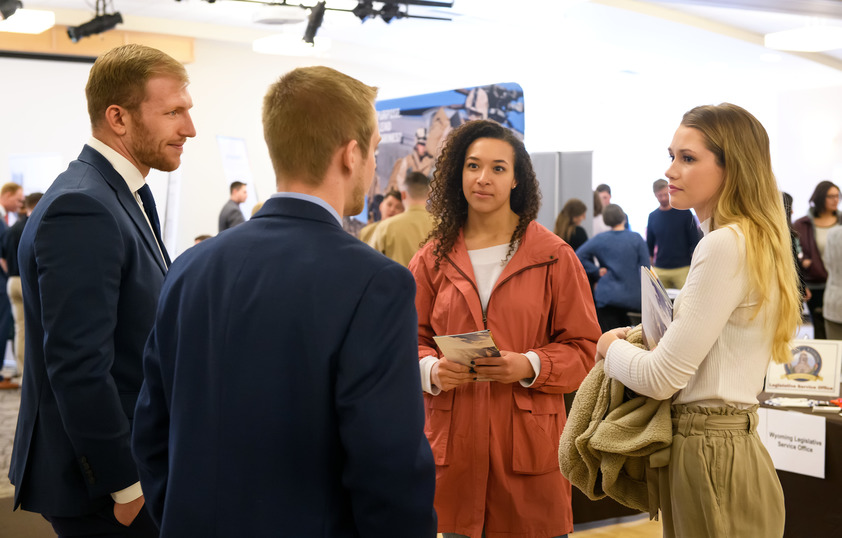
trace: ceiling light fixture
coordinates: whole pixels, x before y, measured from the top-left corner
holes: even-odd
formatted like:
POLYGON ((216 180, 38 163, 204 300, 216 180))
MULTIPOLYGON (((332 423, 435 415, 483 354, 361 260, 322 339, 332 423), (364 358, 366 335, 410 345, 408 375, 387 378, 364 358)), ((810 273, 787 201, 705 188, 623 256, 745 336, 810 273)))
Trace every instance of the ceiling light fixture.
POLYGON ((67 28, 67 34, 71 41, 75 43, 83 38, 101 33, 111 30, 118 24, 123 23, 122 15, 118 12, 110 14, 105 13, 105 0, 96 0, 96 14, 93 19, 79 26, 67 28))
POLYGON ((14 15, 0 20, 0 32, 6 32, 32 34, 39 34, 51 28, 55 25, 55 14, 51 11, 22 9, 18 9, 14 15))
POLYGON ((321 1, 312 7, 307 26, 304 33, 303 41, 311 45, 314 45, 315 36, 323 21, 326 8, 326 1, 321 1))
POLYGON ((0 16, 3 19, 7 19, 13 15, 19 8, 22 8, 22 2, 19 0, 0 0, 0 16))
POLYGON ((818 52, 842 49, 842 26, 823 25, 811 25, 800 28, 772 33, 764 35, 764 43, 766 47, 778 50, 809 52, 818 52))

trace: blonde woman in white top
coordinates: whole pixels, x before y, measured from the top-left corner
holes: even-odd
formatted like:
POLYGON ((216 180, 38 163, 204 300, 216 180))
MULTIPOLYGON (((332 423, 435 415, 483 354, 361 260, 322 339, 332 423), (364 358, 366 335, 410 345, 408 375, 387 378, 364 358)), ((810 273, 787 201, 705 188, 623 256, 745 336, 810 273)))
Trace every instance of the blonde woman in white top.
POLYGON ((705 235, 695 250, 687 282, 675 302, 674 320, 656 349, 642 351, 623 340, 628 329, 616 329, 604 334, 598 342, 598 356, 604 356, 606 373, 637 392, 658 399, 672 398, 674 436, 668 467, 661 469, 660 501, 665 536, 695 537, 748 536, 758 538, 783 536, 784 506, 782 489, 770 459, 756 433, 758 397, 770 358, 781 363, 792 361, 789 343, 799 323, 801 307, 787 221, 771 166, 768 137, 762 125, 746 110, 728 103, 694 108, 685 114, 668 150, 673 163, 667 170, 672 208, 695 210, 705 235))

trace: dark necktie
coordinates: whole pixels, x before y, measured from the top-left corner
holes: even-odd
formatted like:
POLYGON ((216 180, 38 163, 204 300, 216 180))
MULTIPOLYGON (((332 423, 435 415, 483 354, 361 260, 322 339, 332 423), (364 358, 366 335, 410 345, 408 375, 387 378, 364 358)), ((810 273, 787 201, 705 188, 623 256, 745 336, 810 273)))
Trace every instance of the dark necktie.
POLYGON ((171 262, 161 237, 160 223, 158 217, 155 202, 150 188, 148 184, 144 184, 137 192, 141 200, 145 212, 151 225, 159 247, 168 268, 171 262))

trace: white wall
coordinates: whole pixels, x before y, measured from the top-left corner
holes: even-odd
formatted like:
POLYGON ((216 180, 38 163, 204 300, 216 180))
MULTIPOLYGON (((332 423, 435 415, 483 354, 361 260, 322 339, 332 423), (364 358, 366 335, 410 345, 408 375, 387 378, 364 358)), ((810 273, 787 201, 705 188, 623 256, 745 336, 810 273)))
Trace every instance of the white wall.
MULTIPOLYGON (((794 194, 796 216, 806 211, 806 201, 816 181, 830 177, 842 181, 842 150, 842 73, 798 59, 786 58, 777 64, 764 64, 759 58, 764 49, 681 26, 592 6, 583 16, 557 19, 556 31, 525 39, 530 30, 515 26, 503 33, 499 25, 468 34, 437 36, 449 54, 433 53, 429 47, 414 48, 400 40, 402 27, 395 23, 388 29, 391 42, 341 45, 328 59, 311 60, 253 54, 248 46, 217 41, 197 40, 195 50, 196 61, 188 66, 198 136, 186 144, 181 171, 180 213, 174 254, 190 246, 195 235, 215 232, 218 210, 229 195, 215 136, 245 138, 255 187, 262 201, 274 191, 274 178, 261 133, 260 110, 266 87, 289 69, 305 64, 326 63, 381 89, 380 97, 390 98, 472 85, 512 81, 520 83, 525 92, 527 149, 532 152, 594 150, 594 184, 609 183, 636 231, 643 232, 648 214, 656 205, 650 185, 668 167, 667 148, 682 114, 694 105, 730 101, 748 108, 764 123, 772 138, 773 162, 782 189, 794 194), (633 25, 637 32, 617 38, 620 25, 633 25), (469 53, 478 38, 486 39, 482 53, 469 53)), ((0 182, 6 181, 10 154, 58 151, 65 163, 73 159, 90 133, 83 92, 89 65, 0 58, 0 182)))

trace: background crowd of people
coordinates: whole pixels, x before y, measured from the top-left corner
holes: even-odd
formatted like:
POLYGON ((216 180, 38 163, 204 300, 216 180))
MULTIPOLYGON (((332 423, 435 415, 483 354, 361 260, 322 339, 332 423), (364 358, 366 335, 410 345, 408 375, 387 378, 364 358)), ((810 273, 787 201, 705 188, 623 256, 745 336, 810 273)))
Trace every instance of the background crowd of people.
MULTIPOLYGON (((172 262, 163 243, 154 197, 144 179, 151 169, 176 170, 187 139, 195 137, 186 69, 172 57, 149 47, 125 44, 96 59, 86 89, 93 136, 37 204, 26 198, 28 221, 6 237, 19 243, 17 265, 27 327, 21 404, 9 476, 15 488, 15 506, 43 514, 60 536, 312 536, 501 537, 562 538, 573 530, 570 482, 558 471, 557 446, 566 422, 564 394, 574 392, 599 360, 606 375, 645 397, 670 401, 674 428, 669 462, 662 470, 658 498, 665 536, 781 536, 784 518, 782 488, 757 432, 757 398, 770 360, 787 363, 803 300, 808 295, 815 326, 823 312, 831 334, 842 326, 842 275, 837 186, 822 181, 812 197, 810 214, 790 227, 771 167, 768 135, 753 114, 733 104, 695 107, 683 116, 669 146, 670 166, 652 188, 659 205, 650 215, 646 238, 629 229, 628 217, 604 183, 595 189, 592 237, 582 227, 589 207, 580 200, 567 200, 552 232, 536 222, 542 197, 525 144, 506 127, 486 119, 465 122, 450 132, 432 173, 410 172, 379 202, 374 223, 349 235, 346 220, 361 212, 375 172, 375 153, 381 138, 374 108, 377 89, 323 65, 293 69, 270 86, 263 101, 263 129, 279 188, 248 221, 239 213, 247 185, 235 181, 219 219, 220 234, 200 241, 172 262), (672 323, 654 349, 642 349, 626 341, 633 314, 640 311, 640 267, 651 266, 676 294, 672 323), (445 355, 435 338, 481 332, 495 342, 467 360, 445 355)), ((18 211, 22 194, 11 186, 0 191, 18 211)))

